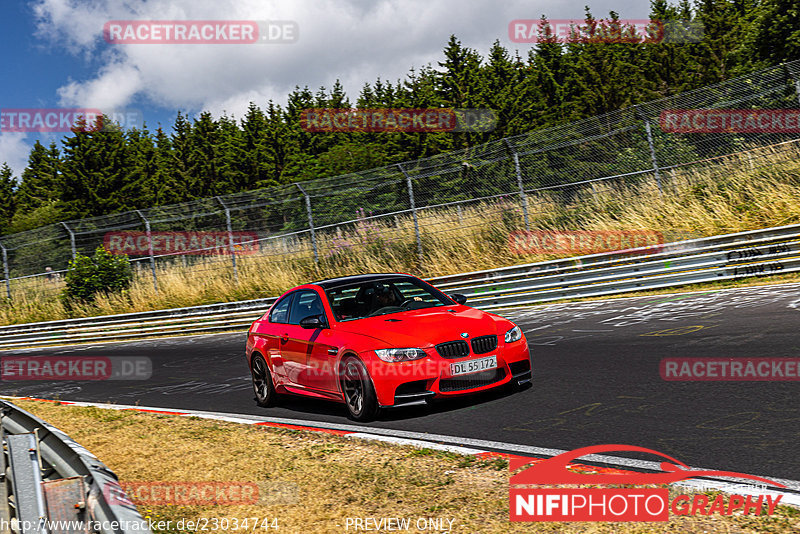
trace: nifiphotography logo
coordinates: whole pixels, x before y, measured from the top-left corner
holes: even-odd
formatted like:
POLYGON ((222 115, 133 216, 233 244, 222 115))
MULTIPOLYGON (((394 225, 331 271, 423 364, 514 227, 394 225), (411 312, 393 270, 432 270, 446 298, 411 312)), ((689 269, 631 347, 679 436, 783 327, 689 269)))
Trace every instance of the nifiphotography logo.
POLYGON ((646 487, 638 488, 618 486, 660 486, 697 477, 717 476, 753 480, 765 485, 784 488, 782 484, 761 477, 733 472, 721 471, 695 470, 671 457, 653 450, 636 446, 611 444, 580 448, 543 460, 512 458, 509 464, 511 472, 509 495, 510 501, 510 520, 520 522, 567 521, 668 522, 670 510, 674 515, 710 515, 716 513, 728 515, 735 513, 760 515, 763 508, 771 516, 783 496, 761 495, 757 497, 719 494, 712 500, 705 494, 681 494, 671 498, 667 487, 646 487), (586 455, 614 451, 642 452, 659 456, 667 460, 661 462, 662 473, 619 472, 611 469, 597 468, 591 473, 573 471, 573 460, 586 455), (551 487, 564 485, 592 487, 551 487), (517 473, 513 473, 524 466, 530 466, 517 473))

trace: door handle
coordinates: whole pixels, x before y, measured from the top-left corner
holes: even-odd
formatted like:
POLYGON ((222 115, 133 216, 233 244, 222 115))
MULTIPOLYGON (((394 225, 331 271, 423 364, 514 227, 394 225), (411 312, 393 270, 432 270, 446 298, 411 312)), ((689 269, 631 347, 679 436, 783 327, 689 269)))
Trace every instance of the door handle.
POLYGON ((288 333, 284 333, 280 338, 283 343, 287 342, 289 338, 289 334, 288 333))

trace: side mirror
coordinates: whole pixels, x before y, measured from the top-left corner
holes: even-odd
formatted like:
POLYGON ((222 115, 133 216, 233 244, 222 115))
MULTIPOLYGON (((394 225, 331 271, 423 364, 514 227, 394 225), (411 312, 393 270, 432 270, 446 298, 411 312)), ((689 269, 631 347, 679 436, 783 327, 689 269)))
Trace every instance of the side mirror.
POLYGON ((453 294, 449 295, 457 304, 464 305, 467 301, 468 300, 466 296, 462 294, 453 294))
POLYGON ((303 318, 299 323, 300 326, 305 329, 318 329, 325 328, 325 325, 321 319, 322 316, 316 315, 303 318))

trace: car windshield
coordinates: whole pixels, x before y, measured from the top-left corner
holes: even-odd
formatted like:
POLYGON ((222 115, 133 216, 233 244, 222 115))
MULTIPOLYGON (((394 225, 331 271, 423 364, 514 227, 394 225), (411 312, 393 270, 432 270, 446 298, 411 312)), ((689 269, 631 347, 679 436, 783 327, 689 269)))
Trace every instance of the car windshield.
POLYGON ((372 280, 340 285, 326 289, 326 294, 338 321, 344 321, 439 306, 454 305, 447 297, 436 289, 417 279, 411 278, 388 278, 380 280, 372 280))

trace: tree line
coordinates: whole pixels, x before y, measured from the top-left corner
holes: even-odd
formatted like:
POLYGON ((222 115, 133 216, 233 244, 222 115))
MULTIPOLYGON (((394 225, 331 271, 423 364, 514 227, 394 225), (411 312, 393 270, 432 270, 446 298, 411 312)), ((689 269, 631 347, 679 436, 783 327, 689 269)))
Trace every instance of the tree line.
POLYGON ((495 41, 485 56, 451 36, 438 63, 410 70, 404 79, 393 82, 380 79, 364 85, 353 101, 338 81, 330 88, 294 87, 284 107, 270 100, 262 107, 253 102, 241 119, 204 112, 193 118, 179 112, 170 129, 104 128, 98 132, 76 128, 58 144, 43 145, 36 140, 21 176, 15 177, 7 164, 0 167, 0 233, 9 234, 55 222, 132 210, 360 171, 429 156, 625 108, 631 105, 701 87, 800 57, 800 14, 793 0, 681 0, 677 5, 664 0, 651 0, 651 19, 702 23, 703 33, 699 42, 667 43, 647 38, 633 39, 615 11, 601 21, 586 8, 582 30, 565 43, 547 30, 540 37, 539 42, 526 51, 510 50, 495 41), (489 108, 497 111, 497 128, 487 133, 309 133, 300 127, 304 108, 353 108, 489 108), (616 31, 620 39, 607 38, 616 31))

